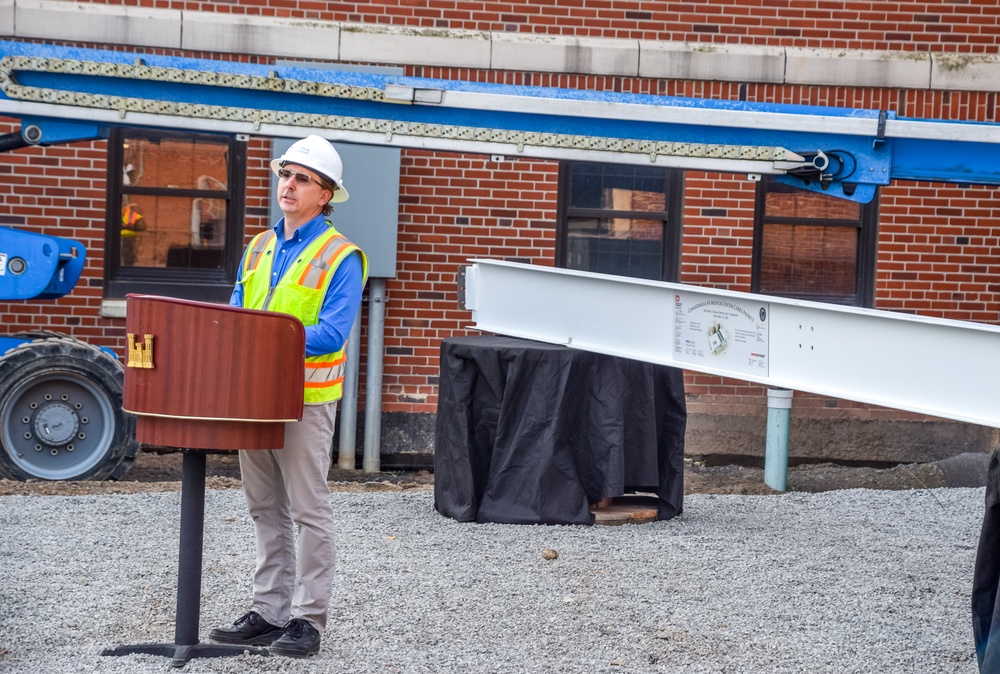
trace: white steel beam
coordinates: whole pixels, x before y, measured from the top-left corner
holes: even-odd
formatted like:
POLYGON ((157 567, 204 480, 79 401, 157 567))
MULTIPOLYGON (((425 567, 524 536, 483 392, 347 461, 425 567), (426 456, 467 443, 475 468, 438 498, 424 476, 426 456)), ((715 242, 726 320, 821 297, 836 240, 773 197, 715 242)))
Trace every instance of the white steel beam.
POLYGON ((1000 327, 670 283, 650 281, 491 260, 475 260, 465 270, 465 307, 471 310, 476 329, 686 369, 1000 428, 1000 327))

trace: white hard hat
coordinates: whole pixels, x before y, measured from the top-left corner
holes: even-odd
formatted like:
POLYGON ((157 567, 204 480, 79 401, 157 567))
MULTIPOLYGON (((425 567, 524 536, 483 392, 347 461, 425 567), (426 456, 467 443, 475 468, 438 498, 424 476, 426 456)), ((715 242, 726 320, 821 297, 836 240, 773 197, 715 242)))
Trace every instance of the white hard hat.
POLYGON ((270 164, 272 171, 276 174, 285 163, 293 163, 312 170, 336 184, 338 188, 333 194, 331 201, 335 203, 341 203, 348 200, 349 194, 344 186, 342 177, 343 171, 343 163, 339 154, 333 146, 326 140, 316 135, 311 135, 292 144, 281 157, 272 160, 270 164))

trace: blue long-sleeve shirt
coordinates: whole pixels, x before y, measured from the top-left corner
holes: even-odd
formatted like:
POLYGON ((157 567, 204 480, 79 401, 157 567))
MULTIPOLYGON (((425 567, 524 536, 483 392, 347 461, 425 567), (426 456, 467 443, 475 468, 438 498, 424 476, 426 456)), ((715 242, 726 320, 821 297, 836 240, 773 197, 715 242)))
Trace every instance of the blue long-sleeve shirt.
MULTIPOLYGON (((321 307, 317 325, 305 326, 305 355, 310 356, 334 353, 344 347, 361 302, 363 285, 363 266, 359 255, 351 255, 337 267, 321 307)), ((272 257, 270 287, 273 288, 285 273, 292 262, 298 258, 315 238, 327 230, 326 218, 321 214, 296 230, 291 239, 284 240, 284 217, 274 225, 278 244, 272 257)), ((242 264, 229 305, 243 307, 242 264)))

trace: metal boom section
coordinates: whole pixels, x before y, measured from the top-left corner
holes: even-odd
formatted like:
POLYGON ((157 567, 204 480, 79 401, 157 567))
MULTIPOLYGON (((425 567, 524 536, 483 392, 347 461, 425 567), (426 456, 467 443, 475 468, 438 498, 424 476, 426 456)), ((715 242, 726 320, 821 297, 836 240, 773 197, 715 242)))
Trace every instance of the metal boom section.
POLYGON ((173 57, 0 41, 0 114, 17 117, 41 131, 30 141, 44 144, 66 138, 46 136, 46 123, 82 121, 101 126, 126 125, 293 138, 308 130, 339 141, 413 148, 540 158, 640 164, 747 174, 773 174, 801 187, 860 201, 870 201, 876 187, 897 178, 1000 185, 1000 127, 994 124, 901 119, 889 111, 697 99, 429 79, 293 67, 273 67, 226 61, 173 57))

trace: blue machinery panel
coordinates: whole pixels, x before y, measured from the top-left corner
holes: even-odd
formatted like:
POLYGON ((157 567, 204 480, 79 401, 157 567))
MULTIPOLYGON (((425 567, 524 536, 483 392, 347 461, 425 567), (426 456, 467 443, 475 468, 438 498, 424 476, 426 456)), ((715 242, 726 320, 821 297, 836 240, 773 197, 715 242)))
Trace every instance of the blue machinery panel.
POLYGON ((56 299, 70 292, 80 278, 85 261, 85 250, 83 245, 77 241, 16 230, 6 227, 0 227, 0 300, 56 299))

